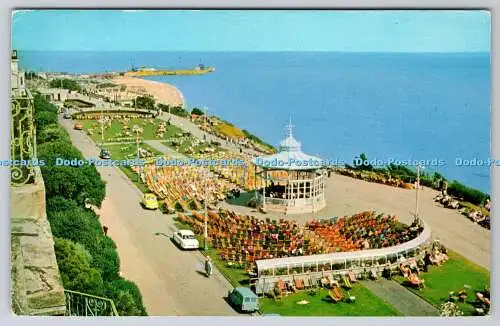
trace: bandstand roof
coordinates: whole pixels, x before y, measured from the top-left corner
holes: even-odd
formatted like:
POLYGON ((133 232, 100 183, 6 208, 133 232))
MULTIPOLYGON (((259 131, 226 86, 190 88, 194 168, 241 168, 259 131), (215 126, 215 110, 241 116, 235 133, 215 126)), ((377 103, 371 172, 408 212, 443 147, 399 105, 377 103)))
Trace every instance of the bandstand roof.
POLYGON ((287 170, 312 170, 322 168, 322 159, 302 152, 301 147, 301 143, 294 138, 292 132, 292 126, 290 122, 287 126, 287 137, 281 141, 278 153, 258 157, 253 160, 253 164, 263 168, 287 170), (303 163, 307 161, 307 165, 303 163))

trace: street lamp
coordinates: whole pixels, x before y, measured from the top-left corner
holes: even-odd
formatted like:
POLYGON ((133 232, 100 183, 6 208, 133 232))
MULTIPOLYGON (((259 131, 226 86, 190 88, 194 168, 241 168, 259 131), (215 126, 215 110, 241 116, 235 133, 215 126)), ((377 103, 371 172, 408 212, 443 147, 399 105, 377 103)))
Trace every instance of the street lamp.
POLYGON ((207 183, 208 178, 208 174, 209 174, 208 170, 205 170, 205 174, 206 174, 204 182, 205 184, 205 189, 204 208, 205 212, 204 221, 204 250, 207 251, 208 245, 207 247, 208 233, 208 211, 207 207, 208 193, 208 181, 207 183))
POLYGON ((416 193, 415 212, 415 219, 417 220, 419 217, 419 197, 420 179, 420 172, 421 168, 423 171, 424 167, 423 165, 417 165, 416 169, 417 171, 416 189, 416 193))
POLYGON ((137 151, 136 162, 138 165, 138 172, 137 177, 138 175, 137 181, 139 184, 140 180, 140 173, 141 167, 139 163, 139 130, 137 125, 135 125, 134 124, 133 129, 136 133, 136 143, 137 151))
POLYGON ((101 150, 103 149, 104 137, 104 121, 103 110, 103 106, 101 106, 101 114, 100 118, 101 126, 101 150))

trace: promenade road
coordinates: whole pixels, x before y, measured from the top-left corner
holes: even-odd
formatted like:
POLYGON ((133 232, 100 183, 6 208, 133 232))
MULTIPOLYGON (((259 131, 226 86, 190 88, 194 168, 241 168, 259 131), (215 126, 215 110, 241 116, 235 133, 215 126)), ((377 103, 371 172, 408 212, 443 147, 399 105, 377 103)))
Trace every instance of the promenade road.
MULTIPOLYGON (((100 211, 101 224, 109 227, 108 235, 116 242, 121 262, 121 271, 124 277, 133 281, 139 286, 149 315, 202 315, 209 316, 238 315, 225 301, 224 297, 231 286, 217 270, 210 280, 200 274, 204 257, 197 251, 183 252, 171 242, 170 237, 176 229, 172 217, 162 214, 158 211, 147 211, 140 206, 141 194, 118 168, 106 167, 97 167, 99 172, 106 183, 106 196, 100 211)), ((87 157, 95 157, 99 154, 96 145, 81 131, 75 131, 71 120, 60 119, 60 123, 69 131, 73 144, 87 157)))

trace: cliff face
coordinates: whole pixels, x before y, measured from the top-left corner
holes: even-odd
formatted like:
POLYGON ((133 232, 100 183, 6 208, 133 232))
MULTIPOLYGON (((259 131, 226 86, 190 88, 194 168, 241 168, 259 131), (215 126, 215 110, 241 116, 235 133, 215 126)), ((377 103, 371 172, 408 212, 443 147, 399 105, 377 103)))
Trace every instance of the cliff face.
POLYGON ((11 302, 13 312, 18 315, 64 315, 66 311, 64 290, 61 281, 54 250, 54 243, 47 217, 45 207, 45 189, 40 169, 36 167, 36 177, 34 183, 21 186, 11 186, 11 193, 11 302))

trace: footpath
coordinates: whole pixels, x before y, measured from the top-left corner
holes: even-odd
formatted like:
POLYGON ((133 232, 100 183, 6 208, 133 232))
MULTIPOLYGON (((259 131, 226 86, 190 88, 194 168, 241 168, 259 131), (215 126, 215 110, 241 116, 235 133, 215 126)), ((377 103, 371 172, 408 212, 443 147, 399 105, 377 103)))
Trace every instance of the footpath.
POLYGON ((440 311, 426 301, 410 291, 395 281, 389 280, 383 278, 375 281, 372 280, 368 281, 361 281, 361 284, 371 291, 376 295, 390 304, 405 316, 438 316, 440 311))

